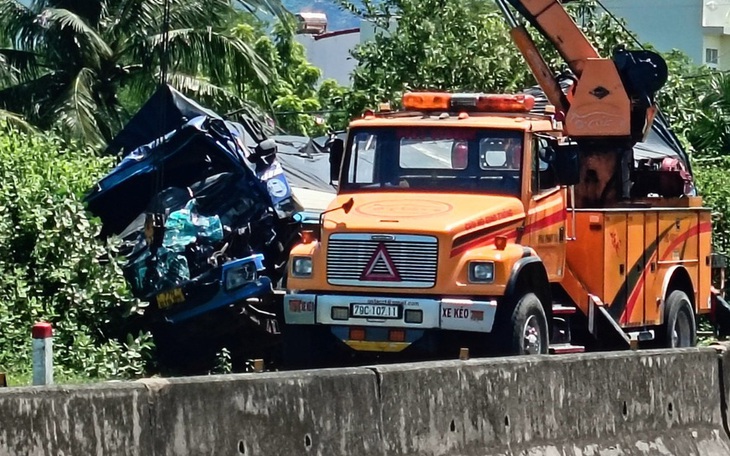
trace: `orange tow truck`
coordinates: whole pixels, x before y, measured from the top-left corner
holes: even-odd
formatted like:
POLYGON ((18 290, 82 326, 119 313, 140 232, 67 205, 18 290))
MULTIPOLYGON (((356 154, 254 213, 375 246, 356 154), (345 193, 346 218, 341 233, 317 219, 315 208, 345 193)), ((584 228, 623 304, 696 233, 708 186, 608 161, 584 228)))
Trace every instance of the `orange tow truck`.
POLYGON ((601 58, 557 0, 498 0, 516 43, 541 86, 539 91, 515 94, 405 93, 400 111, 367 112, 349 125, 346 142, 332 149, 333 177, 338 179, 338 195, 322 216, 319 231, 307 231, 291 253, 284 304, 284 348, 287 365, 312 367, 335 363, 358 354, 394 355, 400 360, 423 355, 454 356, 464 347, 473 355, 562 353, 635 346, 684 347, 696 345, 697 315, 710 314, 726 328, 728 305, 712 288, 711 216, 695 189, 686 155, 664 123, 653 97, 667 79, 666 65, 659 55, 646 51, 617 50, 612 59, 601 58), (557 80, 538 53, 525 27, 514 17, 515 10, 555 45, 573 72, 569 80, 557 80))

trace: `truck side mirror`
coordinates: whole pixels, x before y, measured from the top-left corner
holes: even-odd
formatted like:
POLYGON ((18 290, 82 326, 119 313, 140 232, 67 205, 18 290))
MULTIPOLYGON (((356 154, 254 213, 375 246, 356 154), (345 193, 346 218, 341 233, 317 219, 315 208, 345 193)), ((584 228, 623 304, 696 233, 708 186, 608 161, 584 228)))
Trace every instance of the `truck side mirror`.
POLYGON ((330 144, 329 147, 330 179, 330 184, 336 181, 339 181, 340 169, 341 169, 344 150, 344 141, 338 138, 334 138, 330 144))
POLYGON ((549 146, 553 148, 552 159, 552 164, 557 180, 560 185, 574 185, 580 183, 580 172, 579 147, 573 143, 568 145, 557 145, 549 146))

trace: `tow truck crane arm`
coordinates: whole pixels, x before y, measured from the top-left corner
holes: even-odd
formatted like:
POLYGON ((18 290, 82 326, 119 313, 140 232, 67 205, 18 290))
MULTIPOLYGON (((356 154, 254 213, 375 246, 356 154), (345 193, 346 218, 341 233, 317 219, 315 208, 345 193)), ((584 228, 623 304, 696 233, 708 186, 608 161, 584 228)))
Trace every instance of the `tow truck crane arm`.
POLYGON ((565 131, 572 138, 613 139, 624 138, 632 144, 642 140, 651 127, 657 109, 654 100, 655 93, 663 86, 667 78, 667 66, 662 57, 652 51, 616 49, 612 59, 602 58, 564 8, 559 0, 496 0, 507 20, 513 39, 549 100, 557 109, 565 114, 565 131), (576 77, 576 82, 568 96, 564 95, 556 78, 550 70, 524 27, 519 24, 508 8, 507 2, 553 45, 576 77))

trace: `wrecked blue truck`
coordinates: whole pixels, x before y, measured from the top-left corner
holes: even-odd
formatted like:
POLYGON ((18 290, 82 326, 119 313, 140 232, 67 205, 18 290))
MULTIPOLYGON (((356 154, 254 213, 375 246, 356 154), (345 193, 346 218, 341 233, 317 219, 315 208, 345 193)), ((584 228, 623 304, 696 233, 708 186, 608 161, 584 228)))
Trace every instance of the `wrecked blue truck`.
POLYGON ((123 160, 91 190, 86 198, 88 210, 102 220, 102 237, 117 236, 121 242, 121 253, 127 258, 123 273, 134 295, 147 303, 141 325, 153 332, 161 364, 194 371, 206 368, 220 348, 227 346, 234 356, 272 358, 280 330, 281 303, 275 290, 283 287, 289 250, 298 241, 302 223, 317 219, 318 211, 307 211, 292 192, 291 177, 305 189, 327 195, 333 191, 324 175, 329 169, 326 156, 318 146, 308 152, 285 141, 280 144, 263 134, 254 122, 237 123, 225 120, 165 86, 135 116, 109 146, 109 153, 123 153, 123 160), (280 149, 288 150, 289 179, 282 166, 280 149))

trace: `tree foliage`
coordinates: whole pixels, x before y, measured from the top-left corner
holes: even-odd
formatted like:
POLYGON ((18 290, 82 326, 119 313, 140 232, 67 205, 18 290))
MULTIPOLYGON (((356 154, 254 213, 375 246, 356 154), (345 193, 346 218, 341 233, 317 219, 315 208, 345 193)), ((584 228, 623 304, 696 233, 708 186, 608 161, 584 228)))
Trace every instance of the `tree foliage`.
MULTIPOLYGON (((229 0, 190 0, 168 3, 164 0, 34 0, 27 6, 17 0, 0 0, 0 37, 9 46, 0 53, 0 108, 19 114, 41 129, 53 129, 66 138, 76 138, 98 147, 109 141, 130 114, 120 100, 134 100, 136 104, 126 107, 133 111, 151 94, 165 71, 167 81, 180 90, 222 108, 240 105, 241 98, 229 83, 243 80, 244 76, 265 83, 269 81, 270 71, 248 43, 229 33, 232 19, 240 15, 229 0)), ((280 3, 275 0, 246 0, 247 5, 285 15, 280 3)))
POLYGON ((151 339, 146 333, 124 334, 124 322, 138 310, 139 303, 131 299, 117 263, 108 255, 114 249, 98 241, 99 223, 86 215, 80 196, 112 165, 108 159, 98 159, 82 148, 63 148, 57 139, 44 135, 29 135, 12 132, 0 136, 0 236, 0 344, 0 370, 14 374, 28 372, 31 366, 30 327, 37 321, 50 321, 54 327, 54 363, 61 376, 67 375, 100 378, 137 376, 143 373, 152 349, 151 339))
POLYGON ((394 101, 406 90, 500 91, 521 89, 530 83, 531 76, 511 42, 503 18, 488 3, 471 0, 444 1, 440 0, 387 0, 377 5, 367 2, 363 14, 372 17, 380 31, 373 40, 358 46, 352 55, 359 61, 353 76, 353 89, 366 92, 371 99, 394 101))
POLYGON ((717 157, 730 157, 730 77, 725 73, 717 73, 706 79, 707 83, 702 90, 693 92, 701 110, 693 119, 693 127, 688 136, 690 141, 697 151, 698 157, 710 158, 717 157))
POLYGON ((317 85, 322 74, 321 70, 306 60, 304 47, 296 41, 290 31, 294 27, 294 23, 277 22, 270 37, 263 32, 264 24, 253 21, 238 23, 234 28, 234 34, 252 46, 260 60, 266 64, 271 76, 268 82, 263 84, 258 79, 252 79, 246 82, 241 89, 248 101, 263 108, 274 115, 276 125, 279 129, 291 134, 316 135, 323 132, 323 128, 315 115, 308 113, 322 109, 317 94, 317 85))

